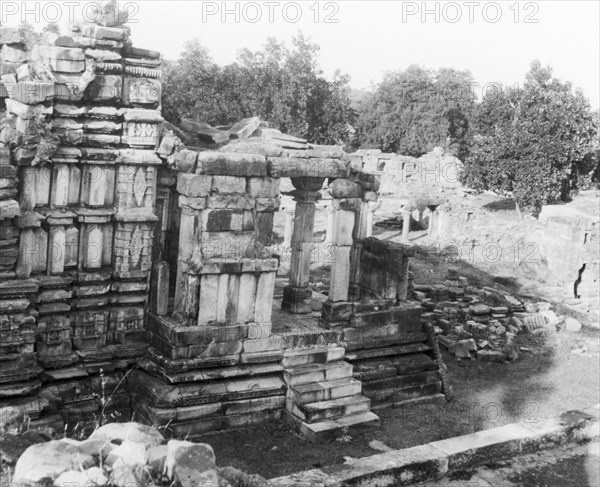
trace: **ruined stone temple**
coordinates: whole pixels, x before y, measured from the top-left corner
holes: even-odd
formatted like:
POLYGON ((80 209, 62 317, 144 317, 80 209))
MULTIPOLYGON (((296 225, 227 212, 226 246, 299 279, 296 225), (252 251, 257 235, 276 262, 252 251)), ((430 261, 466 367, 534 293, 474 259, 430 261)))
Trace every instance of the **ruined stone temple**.
POLYGON ((133 47, 123 16, 115 14, 96 24, 77 24, 70 35, 44 34, 39 44, 27 50, 17 30, 2 28, 0 37, 2 65, 0 91, 0 410, 23 411, 33 427, 60 431, 89 430, 102 421, 138 420, 158 426, 168 435, 192 438, 202 433, 273 420, 288 420, 310 438, 365 431, 380 425, 373 408, 410 401, 443 400, 445 391, 440 355, 432 330, 421 322, 421 307, 406 298, 411 295, 410 249, 371 237, 370 203, 377 200, 380 176, 365 171, 363 157, 346 154, 340 147, 315 145, 282 133, 253 117, 222 131, 189 121, 185 141, 166 128, 161 113, 160 53, 133 47), (279 211, 281 180, 291 182, 296 203, 290 245, 282 253, 273 233, 274 215, 279 211), (314 312, 310 274, 316 251, 328 254, 332 281, 319 313, 314 312), (332 196, 331 242, 325 250, 314 239, 315 206, 324 190, 332 196), (289 264, 289 278, 279 285, 278 270, 285 258, 289 264))

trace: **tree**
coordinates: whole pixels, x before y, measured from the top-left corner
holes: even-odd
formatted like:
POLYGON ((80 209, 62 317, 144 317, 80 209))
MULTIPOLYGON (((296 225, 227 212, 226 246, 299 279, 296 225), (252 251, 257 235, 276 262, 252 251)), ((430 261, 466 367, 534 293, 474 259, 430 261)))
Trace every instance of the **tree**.
POLYGON ((42 29, 42 34, 48 32, 60 35, 60 26, 56 23, 47 23, 42 29))
POLYGON ((531 208, 536 212, 545 204, 568 198, 570 191, 576 189, 579 175, 590 170, 587 160, 593 149, 596 130, 589 104, 580 91, 573 91, 570 83, 564 83, 552 77, 551 67, 542 67, 539 61, 534 61, 522 89, 500 90, 485 96, 474 118, 476 135, 463 172, 463 181, 468 185, 477 189, 488 189, 513 197, 518 205, 531 208))
POLYGON ((340 143, 348 139, 348 125, 355 119, 355 111, 350 107, 348 77, 337 73, 331 82, 325 78, 317 63, 319 47, 300 34, 292 39, 292 49, 272 38, 268 39, 264 49, 255 52, 245 49, 239 53, 237 62, 221 67, 216 65, 198 41, 189 42, 177 63, 166 63, 163 90, 163 111, 167 119, 175 123, 184 118, 193 118, 213 125, 227 125, 246 117, 257 116, 285 132, 319 143, 340 143))
POLYGON ((418 157, 437 146, 442 146, 451 150, 457 155, 465 153, 469 128, 469 121, 475 101, 472 91, 473 82, 470 72, 445 68, 435 71, 427 70, 415 64, 402 71, 387 73, 372 95, 365 98, 359 107, 358 130, 361 146, 378 148, 385 152, 394 152, 418 157))

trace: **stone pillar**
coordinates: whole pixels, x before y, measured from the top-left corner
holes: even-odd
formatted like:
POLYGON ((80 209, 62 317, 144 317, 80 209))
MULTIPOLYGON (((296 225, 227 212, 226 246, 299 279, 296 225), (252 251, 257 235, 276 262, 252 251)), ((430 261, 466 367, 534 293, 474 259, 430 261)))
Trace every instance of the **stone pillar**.
POLYGON ((379 209, 381 205, 381 201, 377 202, 369 202, 369 207, 367 217, 367 222, 366 237, 370 237, 373 233, 374 221, 375 212, 379 209))
POLYGON ((450 208, 449 204, 446 203, 438 207, 438 211, 439 215, 437 225, 437 235, 440 240, 445 236, 445 227, 447 224, 447 220, 449 215, 450 208))
POLYGON ((409 237, 410 228, 410 224, 412 213, 411 209, 408 207, 404 207, 402 211, 403 216, 402 237, 402 241, 408 241, 409 237))
POLYGON ((369 215, 372 213, 368 202, 361 202, 358 210, 355 215, 355 222, 352 233, 352 245, 350 257, 350 273, 349 300, 354 301, 360 299, 360 260, 363 248, 363 240, 368 237, 369 225, 369 215))
POLYGON ((332 205, 326 206, 327 218, 327 225, 326 230, 325 243, 332 243, 333 241, 334 218, 334 210, 332 205))
POLYGON ((334 237, 333 244, 336 246, 335 257, 331 266, 331 277, 329 295, 329 301, 333 302, 348 301, 348 294, 351 274, 350 257, 353 241, 352 235, 354 227, 355 217, 355 212, 335 208, 334 218, 334 237))
POLYGON ((319 178, 301 177, 303 178, 292 178, 292 183, 296 189, 294 197, 296 204, 291 246, 291 264, 289 285, 284 288, 282 309, 289 312, 298 314, 312 312, 312 307, 311 303, 312 293, 308 285, 310 275, 311 255, 314 247, 313 236, 315 209, 315 204, 319 196, 319 192, 325 179, 319 178))
POLYGON ((292 208, 287 208, 284 210, 285 218, 284 234, 284 238, 283 245, 290 245, 292 240, 294 209, 292 208))
POLYGON ((429 213, 428 236, 430 238, 437 238, 438 231, 439 213, 436 206, 429 206, 430 214, 429 213))

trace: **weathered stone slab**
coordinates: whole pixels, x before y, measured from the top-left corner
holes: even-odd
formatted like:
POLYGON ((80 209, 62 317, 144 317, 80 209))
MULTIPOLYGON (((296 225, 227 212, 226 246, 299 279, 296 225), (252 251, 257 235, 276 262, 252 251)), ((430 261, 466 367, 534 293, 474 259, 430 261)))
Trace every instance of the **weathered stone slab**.
POLYGON ((198 153, 194 151, 186 150, 185 149, 176 153, 174 161, 175 161, 175 169, 181 172, 190 173, 195 172, 197 163, 198 153))
POLYGON ((260 176, 264 177, 267 176, 267 165, 266 158, 261 155, 232 153, 214 152, 198 152, 198 173, 216 175, 223 175, 243 177, 260 176))
POLYGON ((298 177, 321 178, 344 178, 348 176, 348 167, 346 163, 338 159, 322 159, 284 158, 268 157, 268 174, 272 177, 298 177))
POLYGON ((260 125, 260 121, 259 117, 252 117, 250 118, 242 119, 231 127, 229 131, 231 138, 238 139, 245 139, 249 137, 258 129, 260 125))
POLYGON ((192 197, 201 197, 203 198, 209 195, 212 185, 212 176, 192 174, 180 173, 177 176, 177 190, 180 194, 192 197))
POLYGON ((216 175, 212 177, 212 189, 213 193, 220 194, 245 193, 246 187, 246 178, 237 176, 232 176, 216 175))
POLYGON ((90 24, 82 24, 80 27, 81 34, 86 37, 99 40, 104 40, 123 41, 129 38, 129 29, 120 27, 107 27, 89 23, 90 24))

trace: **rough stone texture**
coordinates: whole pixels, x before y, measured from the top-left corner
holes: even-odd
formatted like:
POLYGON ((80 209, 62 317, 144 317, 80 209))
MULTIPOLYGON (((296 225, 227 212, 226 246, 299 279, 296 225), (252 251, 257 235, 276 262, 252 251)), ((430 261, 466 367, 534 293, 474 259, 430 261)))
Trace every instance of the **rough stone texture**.
POLYGON ((45 479, 55 479, 65 472, 81 468, 85 468, 93 465, 94 461, 91 455, 83 452, 76 446, 67 441, 61 440, 57 440, 31 446, 22 454, 16 464, 12 481, 18 483, 37 483, 45 479))
POLYGON ((167 476, 173 483, 177 487, 195 487, 199 485, 214 486, 218 486, 218 478, 215 463, 215 456, 211 447, 206 444, 196 444, 186 441, 170 440, 167 446, 168 450, 165 465, 165 471, 167 476))

